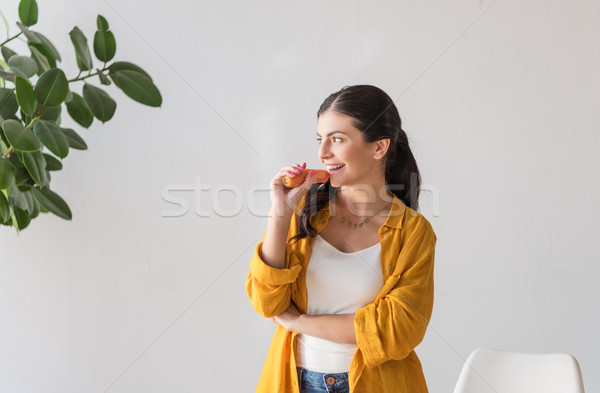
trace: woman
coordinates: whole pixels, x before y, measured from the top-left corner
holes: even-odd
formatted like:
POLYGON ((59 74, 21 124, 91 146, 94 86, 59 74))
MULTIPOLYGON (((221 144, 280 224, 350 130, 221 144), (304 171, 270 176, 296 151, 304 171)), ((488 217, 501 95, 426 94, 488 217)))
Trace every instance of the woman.
POLYGON ((283 167, 271 181, 271 210, 263 240, 255 249, 246 283, 247 293, 256 311, 277 324, 256 392, 354 392, 359 393, 428 392, 420 362, 413 349, 423 340, 432 311, 434 258, 436 236, 430 223, 417 212, 420 176, 397 110, 391 98, 379 88, 368 85, 346 86, 327 98, 317 112, 318 126, 319 158, 329 171, 330 177, 326 183, 315 183, 310 175, 297 187, 289 189, 282 186, 282 177, 300 172, 307 164, 283 167))

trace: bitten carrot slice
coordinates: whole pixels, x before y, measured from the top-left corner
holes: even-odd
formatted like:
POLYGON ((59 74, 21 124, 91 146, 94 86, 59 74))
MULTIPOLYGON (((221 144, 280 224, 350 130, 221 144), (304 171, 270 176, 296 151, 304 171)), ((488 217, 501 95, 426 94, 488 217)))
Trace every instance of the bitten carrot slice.
POLYGON ((319 169, 310 169, 306 168, 299 174, 293 177, 289 176, 284 176, 282 179, 282 183, 287 187, 291 188, 295 187, 303 182, 310 171, 314 171, 313 178, 314 182, 318 183, 322 183, 326 182, 329 178, 329 174, 327 170, 319 169))

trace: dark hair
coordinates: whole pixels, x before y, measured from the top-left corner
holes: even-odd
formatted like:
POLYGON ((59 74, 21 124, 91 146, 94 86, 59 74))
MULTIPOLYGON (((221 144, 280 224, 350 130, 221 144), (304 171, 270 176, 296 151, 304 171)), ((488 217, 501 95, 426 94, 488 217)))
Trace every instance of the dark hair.
MULTIPOLYGON (((324 112, 333 111, 350 116, 354 127, 361 131, 364 143, 372 143, 381 139, 390 138, 390 144, 385 156, 385 174, 386 188, 400 199, 408 207, 417 210, 421 179, 416 161, 410 149, 406 133, 401 126, 401 119, 393 100, 380 88, 370 85, 354 85, 345 87, 327 97, 320 107, 317 113, 317 120, 324 112)), ((316 229, 309 223, 309 218, 326 205, 329 200, 334 199, 338 188, 331 186, 330 179, 325 183, 314 183, 307 192, 305 203, 300 213, 298 224, 298 234, 289 240, 305 238, 307 234, 312 237, 316 236, 316 229)))

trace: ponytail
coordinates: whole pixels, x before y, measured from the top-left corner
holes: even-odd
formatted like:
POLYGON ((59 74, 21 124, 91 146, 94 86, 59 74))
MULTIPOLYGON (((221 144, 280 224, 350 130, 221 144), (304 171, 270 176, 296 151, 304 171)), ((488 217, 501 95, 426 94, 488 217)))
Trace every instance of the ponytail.
POLYGON ((396 143, 390 144, 390 148, 386 154, 387 158, 385 172, 386 185, 389 191, 393 193, 407 206, 418 212, 418 200, 420 192, 421 178, 419 170, 416 161, 412 152, 408 145, 408 141, 407 136, 404 130, 400 129, 396 143))

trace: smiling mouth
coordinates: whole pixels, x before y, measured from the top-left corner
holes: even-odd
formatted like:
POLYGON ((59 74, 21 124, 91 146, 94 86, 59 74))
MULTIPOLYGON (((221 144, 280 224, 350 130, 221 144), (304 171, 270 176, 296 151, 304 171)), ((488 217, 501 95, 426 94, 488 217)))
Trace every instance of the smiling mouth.
POLYGON ((345 167, 345 164, 340 167, 338 167, 334 169, 328 169, 328 172, 331 174, 336 172, 345 167))

